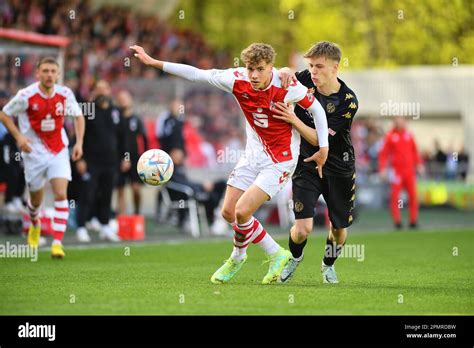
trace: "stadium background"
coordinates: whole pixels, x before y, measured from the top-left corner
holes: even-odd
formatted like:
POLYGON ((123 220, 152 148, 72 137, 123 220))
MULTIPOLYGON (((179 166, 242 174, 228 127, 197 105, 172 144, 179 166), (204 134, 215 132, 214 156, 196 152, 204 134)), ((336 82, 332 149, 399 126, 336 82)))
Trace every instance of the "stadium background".
MULTIPOLYGON (((418 179, 418 190, 421 207, 419 222, 422 231, 448 231, 462 228, 466 243, 470 243, 468 265, 472 265, 474 210, 474 107, 472 99, 474 80, 474 4, 470 0, 462 1, 334 1, 324 0, 309 2, 301 0, 259 1, 178 0, 120 1, 85 1, 9 0, 0 2, 0 90, 11 94, 34 81, 34 64, 46 51, 48 46, 11 38, 9 30, 60 36, 70 41, 64 49, 63 82, 74 90, 79 101, 87 100, 93 83, 102 77, 111 83, 114 93, 126 88, 133 94, 136 113, 142 117, 147 127, 151 147, 158 146, 154 133, 157 118, 174 96, 184 99, 186 120, 185 128, 188 174, 195 180, 226 178, 238 158, 227 154, 244 149, 243 119, 234 98, 209 87, 178 80, 142 65, 132 59, 128 46, 138 43, 159 59, 191 64, 201 68, 226 68, 240 65, 240 50, 252 42, 272 43, 278 53, 276 65, 304 69, 301 54, 313 43, 323 39, 336 42, 341 46, 343 54, 340 76, 358 95, 360 106, 352 127, 352 137, 357 159, 357 216, 350 232, 380 234, 392 239, 393 228, 387 207, 388 185, 379 178, 377 161, 383 136, 391 126, 392 118, 381 111, 386 106, 408 104, 420 109, 420 115, 406 115, 427 169, 426 175, 418 179), (436 140, 445 156, 444 162, 437 161, 436 140), (14 66, 19 57, 22 66, 14 66)), ((189 235, 180 235, 174 226, 159 221, 160 213, 156 205, 157 188, 143 186, 143 212, 146 217, 146 242, 192 239, 189 235)), ((273 233, 285 238, 291 216, 286 216, 290 192, 284 192, 280 198, 266 205, 260 213, 273 233)), ((23 237, 0 234, 0 241, 21 241, 23 237)), ((76 244, 71 228, 65 238, 65 245, 76 244)), ((315 236, 325 235, 326 228, 319 224, 314 231, 315 236)), ((9 307, 8 313, 21 313, 25 307, 9 307)), ((231 239, 230 234, 221 237, 203 236, 202 239, 231 239)), ((466 311, 473 312, 472 301, 466 311)), ((7 268, 1 267, 4 277, 7 268)), ((405 246, 402 238, 398 246, 405 246)))

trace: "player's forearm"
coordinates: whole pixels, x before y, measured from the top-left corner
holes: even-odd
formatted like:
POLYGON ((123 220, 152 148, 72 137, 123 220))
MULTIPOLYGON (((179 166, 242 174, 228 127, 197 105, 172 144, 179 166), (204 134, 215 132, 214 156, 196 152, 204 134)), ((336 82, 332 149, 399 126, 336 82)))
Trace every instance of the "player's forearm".
POLYGON ((167 62, 163 62, 163 71, 188 80, 195 82, 207 82, 211 76, 211 70, 203 70, 189 65, 167 62))
POLYGON ((314 128, 308 126, 298 118, 297 118, 293 124, 296 130, 300 133, 302 137, 312 145, 314 146, 318 146, 318 138, 314 128))
POLYGON ((0 120, 7 129, 11 135, 16 139, 14 140, 18 140, 18 138, 21 134, 21 133, 18 128, 10 117, 2 111, 0 111, 0 120))
POLYGON ((85 131, 85 124, 84 115, 83 117, 82 115, 75 118, 75 126, 76 144, 81 144, 82 146, 84 137, 85 131))
POLYGON ((307 109, 311 112, 313 117, 316 129, 319 146, 321 148, 329 146, 328 139, 329 134, 328 131, 328 126, 325 112, 320 103, 316 101, 307 109))
POLYGON ((164 68, 163 67, 165 62, 155 59, 153 59, 148 65, 155 68, 162 70, 164 70, 164 68))

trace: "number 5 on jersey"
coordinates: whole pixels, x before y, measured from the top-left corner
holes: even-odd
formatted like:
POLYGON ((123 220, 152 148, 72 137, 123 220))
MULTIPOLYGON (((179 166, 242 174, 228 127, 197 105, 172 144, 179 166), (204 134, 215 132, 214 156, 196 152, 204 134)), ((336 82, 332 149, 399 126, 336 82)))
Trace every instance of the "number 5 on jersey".
POLYGON ((252 113, 255 125, 262 128, 268 128, 269 123, 268 116, 269 115, 257 113, 252 113))

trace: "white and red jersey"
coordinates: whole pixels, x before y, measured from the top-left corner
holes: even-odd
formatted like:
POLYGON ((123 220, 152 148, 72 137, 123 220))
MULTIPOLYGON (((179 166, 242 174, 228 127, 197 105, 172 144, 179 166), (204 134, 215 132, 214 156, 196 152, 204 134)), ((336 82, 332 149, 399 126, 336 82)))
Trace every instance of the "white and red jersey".
POLYGON ((237 100, 247 120, 246 130, 247 136, 246 154, 250 158, 257 160, 261 163, 263 159, 259 154, 263 153, 274 163, 297 160, 299 153, 300 135, 289 123, 272 117, 274 105, 278 102, 291 103, 296 102, 304 108, 308 108, 315 100, 312 94, 308 94, 308 89, 299 82, 295 82, 286 89, 282 88, 277 69, 273 69, 271 82, 265 90, 257 90, 252 87, 245 68, 222 70, 211 70, 211 76, 208 80, 209 83, 223 90, 232 93, 237 100))
POLYGON ((65 116, 78 116, 83 114, 71 89, 67 87, 55 84, 53 92, 48 98, 39 88, 39 81, 21 90, 3 107, 3 112, 9 116, 18 116, 19 120, 19 126, 21 133, 31 140, 32 156, 39 157, 45 154, 57 154, 64 148, 68 146, 68 140, 63 125, 65 116))

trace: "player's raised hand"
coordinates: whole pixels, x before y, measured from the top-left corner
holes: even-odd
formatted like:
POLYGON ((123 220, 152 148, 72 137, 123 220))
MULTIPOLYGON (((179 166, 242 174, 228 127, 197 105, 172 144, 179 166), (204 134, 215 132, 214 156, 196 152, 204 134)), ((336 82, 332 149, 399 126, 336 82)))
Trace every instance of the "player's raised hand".
POLYGON ((294 108, 293 104, 289 104, 280 102, 278 102, 272 110, 275 114, 272 115, 274 118, 282 120, 288 123, 293 124, 296 122, 297 118, 296 114, 294 112, 294 108))
POLYGON ((282 88, 287 89, 290 85, 295 84, 296 84, 297 80, 295 73, 290 69, 286 67, 285 67, 279 70, 279 77, 281 81, 281 84, 282 88))
POLYGON ((314 154, 310 157, 304 159, 304 162, 309 162, 314 161, 318 164, 316 168, 321 179, 323 176, 323 174, 322 170, 328 156, 328 152, 329 148, 327 147, 321 147, 319 151, 314 154))
POLYGON ((30 146, 30 139, 29 139, 21 134, 19 134, 16 140, 19 148, 22 152, 29 153, 33 150, 32 149, 30 146))
POLYGON ((130 48, 134 53, 134 56, 138 58, 140 61, 146 65, 155 65, 153 64, 157 61, 147 54, 143 48, 143 47, 136 45, 130 46, 130 48))

